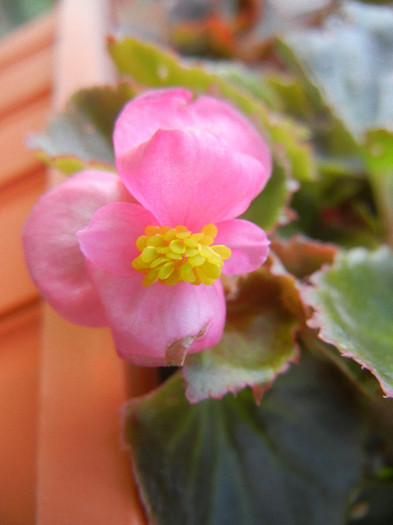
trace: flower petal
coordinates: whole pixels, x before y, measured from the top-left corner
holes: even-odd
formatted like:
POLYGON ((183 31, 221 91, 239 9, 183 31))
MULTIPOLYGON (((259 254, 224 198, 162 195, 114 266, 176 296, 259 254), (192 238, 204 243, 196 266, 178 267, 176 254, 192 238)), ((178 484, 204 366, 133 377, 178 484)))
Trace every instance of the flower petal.
POLYGON ((226 261, 223 270, 223 274, 231 275, 251 272, 260 267, 266 259, 269 251, 269 241, 264 231, 256 225, 250 222, 240 219, 220 222, 217 226, 218 232, 213 244, 223 244, 227 246, 231 249, 232 253, 231 257, 226 261))
POLYGON ((221 337, 225 320, 225 302, 221 283, 217 281, 214 285, 208 286, 204 285, 194 286, 188 283, 180 283, 173 286, 168 286, 156 283, 148 287, 142 285, 142 275, 135 274, 126 277, 114 275, 92 265, 89 265, 92 277, 95 282, 105 308, 114 339, 116 348, 120 356, 138 365, 147 366, 180 365, 186 353, 193 353, 217 344, 221 337))
POLYGON ((112 273, 119 275, 129 275, 136 272, 132 267, 132 262, 140 253, 136 247, 136 239, 143 234, 146 226, 157 223, 157 219, 148 211, 137 204, 131 203, 113 203, 100 208, 94 215, 88 227, 76 234, 83 254, 94 264, 112 273))
POLYGON ((242 114, 227 103, 209 96, 202 96, 195 100, 191 107, 194 119, 200 125, 205 124, 206 129, 214 129, 217 135, 226 141, 230 148, 254 157, 262 162, 265 168, 266 182, 270 176, 272 164, 270 150, 258 131, 254 127, 242 114))
POLYGON ((173 89, 167 89, 147 91, 131 101, 124 107, 117 120, 115 126, 113 139, 115 150, 115 156, 117 158, 150 139, 158 129, 176 129, 191 125, 188 108, 192 100, 192 93, 182 88, 175 88, 173 89))
POLYGON ((124 183, 137 200, 154 214, 163 225, 184 225, 197 232, 205 225, 234 218, 245 211, 254 197, 259 193, 266 179, 266 172, 262 163, 253 157, 228 149, 224 141, 206 130, 187 129, 182 131, 177 130, 157 131, 151 140, 134 149, 127 155, 120 158, 118 168, 124 183))
POLYGON ((189 127, 202 130, 207 130, 219 137, 233 150, 252 156, 261 161, 265 167, 267 176, 270 176, 271 162, 270 154, 267 146, 252 124, 238 111, 227 103, 210 96, 202 96, 194 100, 191 92, 181 88, 169 88, 149 91, 137 97, 125 106, 116 123, 114 135, 114 141, 116 157, 120 157, 142 143, 150 139, 158 129, 183 129, 189 127))
POLYGON ((86 271, 85 258, 82 254, 75 234, 79 230, 87 226, 92 216, 97 209, 111 202, 132 200, 117 176, 109 172, 86 170, 70 178, 40 198, 25 224, 23 232, 23 243, 27 266, 36 285, 42 294, 55 309, 69 321, 90 326, 102 326, 107 324, 106 316, 94 287, 86 271))

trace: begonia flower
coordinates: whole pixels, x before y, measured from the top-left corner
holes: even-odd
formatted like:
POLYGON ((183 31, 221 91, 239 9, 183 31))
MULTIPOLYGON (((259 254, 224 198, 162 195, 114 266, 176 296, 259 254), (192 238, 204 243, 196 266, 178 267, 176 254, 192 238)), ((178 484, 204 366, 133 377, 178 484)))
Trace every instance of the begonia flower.
POLYGON ((216 345, 222 336, 226 311, 221 274, 243 274, 257 269, 267 257, 269 243, 264 231, 251 222, 235 218, 245 211, 254 197, 262 190, 270 175, 271 161, 267 146, 252 124, 229 104, 209 96, 202 96, 194 100, 191 92, 178 88, 146 92, 127 104, 117 119, 113 139, 118 174, 90 169, 77 173, 41 197, 27 221, 23 233, 24 249, 28 267, 37 286, 52 306, 69 321, 93 327, 110 326, 119 356, 141 365, 181 365, 187 353, 197 352, 216 345))

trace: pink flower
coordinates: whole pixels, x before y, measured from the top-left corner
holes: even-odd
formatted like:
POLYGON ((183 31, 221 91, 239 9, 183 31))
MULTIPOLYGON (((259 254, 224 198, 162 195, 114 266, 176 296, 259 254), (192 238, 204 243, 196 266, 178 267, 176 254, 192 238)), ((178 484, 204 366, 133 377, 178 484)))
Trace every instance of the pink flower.
POLYGON ((29 270, 38 288, 56 310, 71 322, 92 326, 110 326, 119 356, 141 365, 181 365, 187 352, 197 352, 218 344, 222 334, 226 310, 220 274, 244 274, 258 268, 266 259, 269 243, 263 230, 251 223, 235 218, 245 211, 254 197, 261 191, 270 176, 271 162, 267 146, 252 125, 234 109, 222 101, 204 95, 194 101, 191 93, 181 88, 146 92, 127 104, 117 120, 114 133, 114 145, 118 174, 88 169, 80 172, 41 197, 26 223, 23 234, 24 249, 29 270))

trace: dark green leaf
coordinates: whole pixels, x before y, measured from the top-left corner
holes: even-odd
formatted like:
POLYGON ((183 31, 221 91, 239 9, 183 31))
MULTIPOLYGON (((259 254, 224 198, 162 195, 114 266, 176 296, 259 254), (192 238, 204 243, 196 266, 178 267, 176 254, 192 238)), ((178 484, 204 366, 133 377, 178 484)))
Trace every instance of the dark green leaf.
POLYGON ((351 391, 342 383, 342 378, 334 369, 305 353, 299 366, 293 366, 287 375, 280 376, 258 408, 248 390, 241 392, 236 399, 230 394, 219 401, 209 400, 190 406, 185 398, 181 379, 175 375, 153 396, 130 402, 126 408, 126 440, 132 447, 134 464, 151 523, 162 525, 226 525, 230 524, 253 525, 338 525, 344 522, 352 490, 360 475, 362 460, 361 448, 363 439, 362 426, 351 391))
POLYGON ((393 483, 376 481, 367 483, 364 487, 363 486, 355 504, 351 510, 349 519, 346 525, 391 525, 393 522, 393 483))

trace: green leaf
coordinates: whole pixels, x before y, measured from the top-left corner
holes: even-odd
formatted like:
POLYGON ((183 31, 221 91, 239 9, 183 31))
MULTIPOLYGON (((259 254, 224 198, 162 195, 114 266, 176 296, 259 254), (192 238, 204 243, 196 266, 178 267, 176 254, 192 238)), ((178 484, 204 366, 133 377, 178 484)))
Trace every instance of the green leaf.
POLYGON ((360 248, 339 255, 331 267, 314 275, 312 280, 313 286, 306 289, 302 295, 304 301, 316 310, 308 324, 314 328, 320 328, 319 338, 334 345, 347 357, 352 357, 376 376, 387 396, 393 396, 393 254, 386 248, 381 248, 373 252, 360 248))
POLYGON ((366 157, 366 162, 370 170, 376 173, 381 172, 386 173, 390 173, 393 179, 393 130, 375 129, 368 132, 366 138, 366 146, 363 151, 366 157))
POLYGON ((323 29, 311 29, 286 34, 280 44, 281 52, 303 81, 312 100, 317 101, 321 107, 315 128, 317 157, 321 160, 321 168, 328 173, 340 166, 361 174, 367 168, 369 172, 369 179, 374 195, 373 208, 377 208, 385 239, 393 246, 393 213, 392 209, 393 167, 392 149, 393 145, 393 82, 391 73, 393 66, 393 13, 390 7, 378 7, 349 1, 341 4, 340 8, 326 20, 323 29), (329 110, 323 113, 323 105, 329 110))
POLYGON ((281 101, 272 87, 265 74, 260 71, 247 67, 244 63, 237 61, 203 61, 203 67, 206 72, 220 77, 229 83, 242 89, 243 93, 249 92, 255 99, 263 101, 268 107, 281 110, 282 106, 281 101))
POLYGON ((277 156, 274 160, 272 175, 263 191, 252 201, 249 207, 241 217, 257 224, 262 228, 268 231, 277 226, 288 223, 292 217, 291 213, 287 206, 293 193, 298 189, 298 183, 288 175, 286 165, 280 161, 277 156))
POLYGON ((130 38, 118 42, 111 40, 109 44, 111 55, 120 73, 129 75, 137 82, 143 85, 151 87, 182 86, 189 88, 197 92, 205 92, 226 98, 234 104, 264 131, 268 133, 271 141, 284 151, 290 162, 293 176, 300 180, 308 180, 314 178, 315 168, 312 153, 307 141, 309 137, 308 130, 286 117, 280 115, 268 109, 264 103, 251 95, 248 91, 214 73, 210 73, 199 67, 181 65, 175 55, 163 52, 152 45, 130 38))
POLYGON ((55 117, 49 127, 46 134, 32 136, 29 144, 31 148, 41 150, 41 159, 54 158, 51 164, 69 174, 91 163, 110 166, 114 166, 114 156, 112 142, 112 135, 115 119, 126 102, 132 97, 133 93, 129 85, 123 83, 115 88, 100 87, 83 90, 76 93, 69 101, 64 112, 55 117))
POLYGON ((391 525, 393 522, 393 482, 377 482, 373 481, 368 483, 362 488, 357 500, 350 513, 351 519, 348 520, 347 525, 391 525))
POLYGON ((58 170, 66 175, 71 175, 85 169, 91 169, 109 171, 115 171, 114 167, 102 163, 91 161, 84 161, 75 156, 69 155, 62 155, 51 157, 42 150, 37 151, 37 157, 44 163, 51 168, 58 170))
POLYGON ((301 83, 296 77, 285 73, 275 71, 269 73, 266 77, 265 81, 266 83, 280 100, 281 110, 304 120, 308 119, 312 116, 314 108, 311 100, 301 83))
POLYGON ((357 139, 361 142, 367 130, 377 128, 392 128, 393 108, 393 99, 391 95, 393 87, 391 72, 393 65, 393 14, 390 8, 370 6, 348 1, 341 5, 339 17, 336 13, 327 18, 323 30, 312 29, 289 33, 284 36, 284 42, 295 55, 299 67, 319 93, 322 99, 333 111, 357 139))
POLYGON ((177 376, 171 377, 154 395, 130 402, 125 410, 125 438, 132 448, 134 465, 151 523, 158 525, 225 525, 229 524, 254 525, 336 525, 343 524, 352 491, 361 473, 363 432, 362 425, 352 393, 342 381, 342 377, 331 367, 305 353, 299 365, 292 367, 288 374, 279 377, 273 388, 266 395, 261 405, 257 406, 248 390, 241 392, 236 399, 230 394, 220 401, 209 400, 190 406, 185 397, 181 379, 177 376))
POLYGON ((259 400, 268 386, 278 374, 287 370, 289 362, 298 357, 298 349, 295 340, 295 330, 299 323, 298 318, 288 309, 283 300, 283 295, 288 294, 298 297, 294 284, 284 277, 271 275, 267 264, 259 270, 248 276, 239 286, 235 299, 227 302, 227 319, 222 341, 215 347, 187 357, 182 371, 187 383, 187 397, 193 403, 209 397, 220 398, 228 392, 236 392, 248 386, 253 388, 255 397, 259 400))

